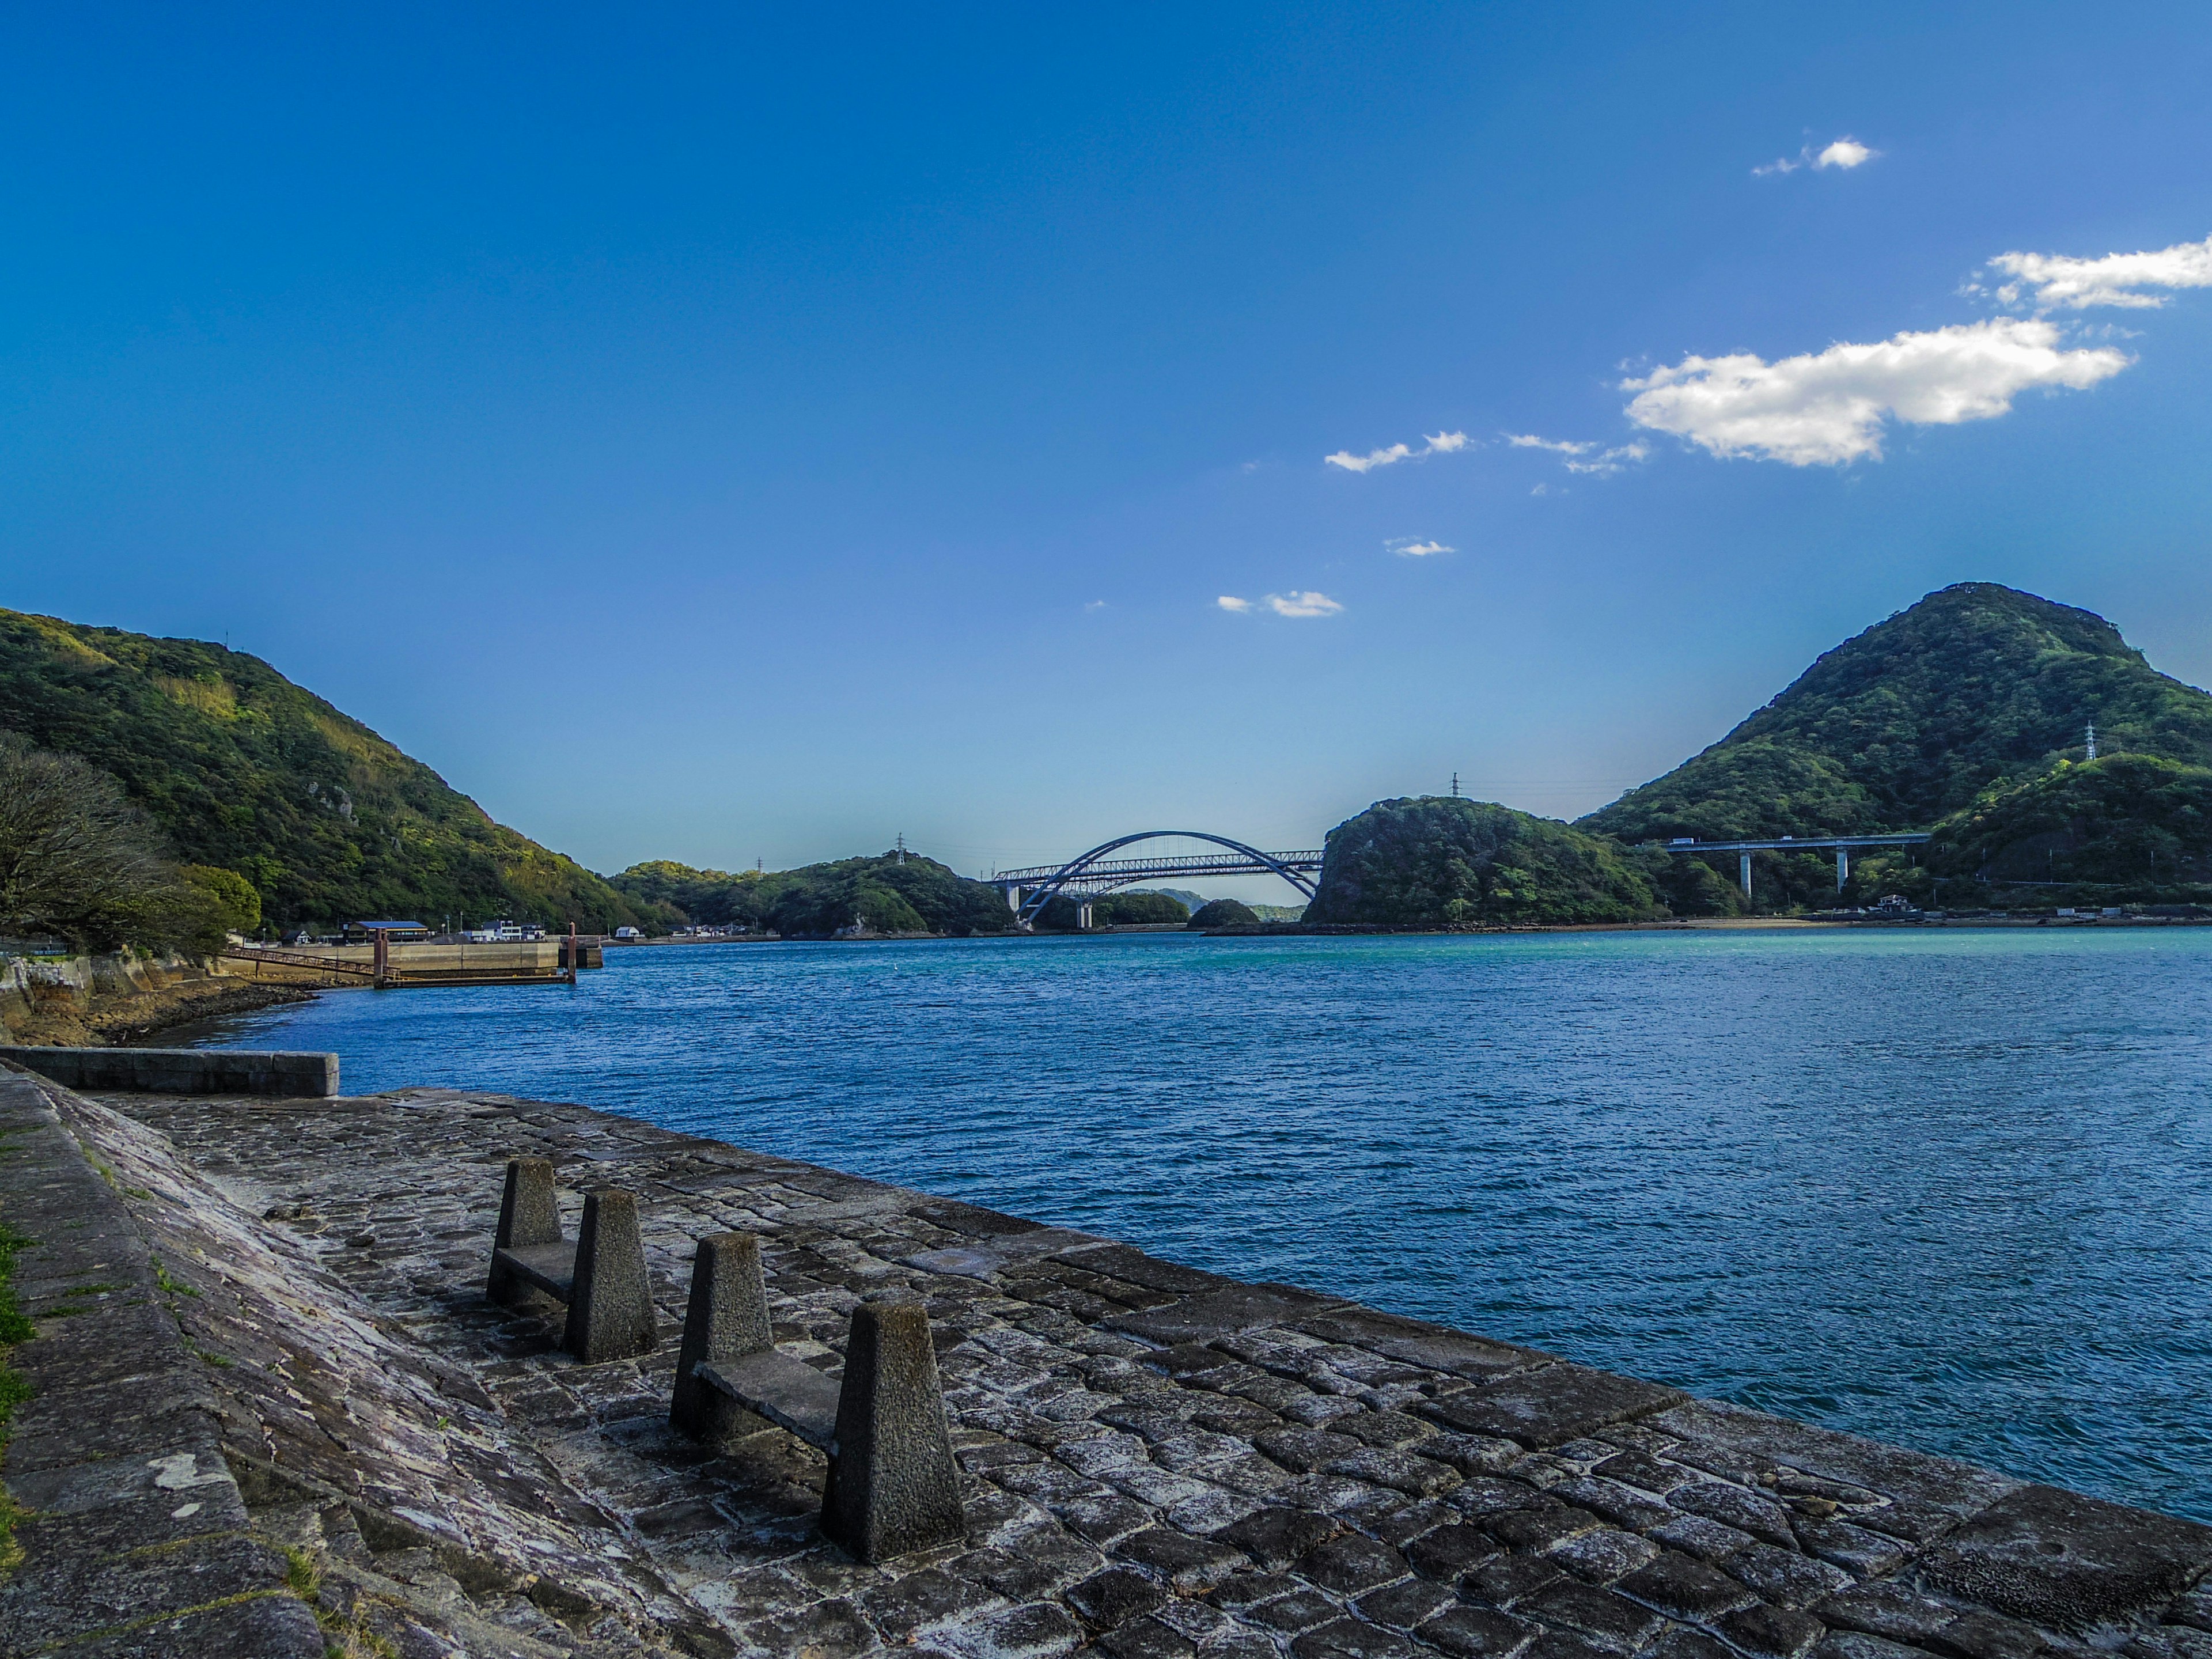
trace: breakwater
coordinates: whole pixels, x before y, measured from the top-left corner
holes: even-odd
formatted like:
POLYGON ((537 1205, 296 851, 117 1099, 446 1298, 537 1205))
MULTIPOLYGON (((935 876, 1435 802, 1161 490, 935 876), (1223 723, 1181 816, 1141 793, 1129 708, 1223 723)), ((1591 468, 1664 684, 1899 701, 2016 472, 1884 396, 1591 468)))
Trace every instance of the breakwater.
POLYGON ((0 1645, 152 1652, 93 1632, 216 1617, 271 1620, 268 1643, 360 1639, 429 1653, 864 1654, 895 1646, 966 1659, 1101 1649, 1111 1654, 1555 1659, 2055 1659, 2124 1650, 2136 1659, 2194 1659, 2212 1629, 2212 1529, 1743 1409, 1480 1334, 1378 1313, 1342 1297, 1206 1273, 1099 1237, 583 1108, 444 1088, 327 1100, 75 1095, 25 1073, 0 1074, 0 1218, 49 1233, 19 1253, 18 1283, 39 1334, 14 1354, 33 1386, 3 1473, 22 1504, 23 1565, 0 1593, 0 1645), (963 1480, 968 1535, 928 1554, 866 1567, 818 1539, 821 1455, 777 1429, 710 1455, 667 1426, 675 1340, 696 1239, 732 1228, 760 1237, 778 1346, 835 1374, 851 1311, 863 1294, 907 1289, 928 1305, 963 1480), (557 1352, 558 1319, 488 1303, 483 1285, 506 1158, 550 1158, 572 1230, 586 1185, 635 1192, 662 1341, 644 1358, 582 1366, 557 1352), (72 1380, 124 1328, 140 1344, 83 1389, 72 1380), (88 1218, 106 1244, 79 1261, 60 1236, 68 1217, 88 1218), (195 1581, 161 1565, 188 1558, 229 1564, 195 1581))
POLYGON ((566 1099, 1139 1243, 1155 1254, 1246 1279, 1284 1280, 1676 1382, 1694 1392, 1910 1444, 2124 1501, 2212 1520, 2212 1433, 2201 1400, 2212 1363, 2199 1211, 2212 1171, 2203 1082, 2212 1065, 2212 934, 2200 929, 1828 932, 1810 928, 1710 933, 1216 941, 1185 936, 618 951, 572 994, 452 992, 425 999, 342 996, 247 1021, 223 1041, 238 1047, 340 1049, 355 1093, 427 1082, 566 1099))

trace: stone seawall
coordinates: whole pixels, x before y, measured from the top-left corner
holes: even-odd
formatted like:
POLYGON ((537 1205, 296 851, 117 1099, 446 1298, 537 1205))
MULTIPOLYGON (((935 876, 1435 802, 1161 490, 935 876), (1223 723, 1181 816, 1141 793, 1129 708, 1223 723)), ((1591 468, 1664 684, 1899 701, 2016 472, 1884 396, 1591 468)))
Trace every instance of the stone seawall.
MULTIPOLYGON (((149 1260, 153 1296, 189 1360, 141 1396, 199 1401, 244 1509, 234 1546, 281 1553, 285 1586, 257 1600, 309 1607, 340 1652, 863 1656, 890 1650, 957 1659, 1043 1659, 1092 1646, 1116 1659, 2212 1659, 2212 1529, 1744 1410, 1288 1286, 1244 1284, 1152 1258, 1128 1246, 578 1108, 446 1090, 315 1101, 77 1095, 18 1077, 101 1164, 149 1260), (696 1240, 728 1228, 760 1235, 778 1344, 833 1375, 861 1295, 910 1287, 928 1303, 964 1485, 968 1537, 933 1553, 865 1567, 819 1539, 821 1455, 774 1428, 712 1454, 667 1426, 675 1345, 696 1240), (614 1184, 638 1194, 664 1341, 647 1358, 584 1366, 559 1353, 557 1315, 489 1305, 483 1285, 505 1158, 549 1157, 570 1188, 614 1184)), ((10 1170, 75 1155, 53 1137, 8 1142, 10 1170)), ((33 1436, 34 1400, 16 1443, 67 1445, 66 1413, 33 1436)), ((119 1522, 103 1559, 158 1549, 119 1522)), ((57 1332, 104 1316, 88 1311, 15 1351, 27 1371, 57 1332)), ((44 1520, 21 1528, 33 1571, 44 1520)), ((33 1509, 13 1455, 1 1474, 33 1509)))
POLYGON ((339 1065, 337 1054, 303 1052, 57 1047, 0 1048, 0 1061, 21 1066, 71 1090, 148 1091, 179 1095, 271 1095, 303 1097, 334 1096, 338 1089, 339 1065))

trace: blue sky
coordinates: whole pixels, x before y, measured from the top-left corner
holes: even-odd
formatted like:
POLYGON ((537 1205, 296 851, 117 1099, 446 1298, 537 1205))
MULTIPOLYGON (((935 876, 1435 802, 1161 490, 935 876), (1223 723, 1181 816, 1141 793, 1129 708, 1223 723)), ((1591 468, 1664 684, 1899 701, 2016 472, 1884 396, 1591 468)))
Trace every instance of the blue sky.
POLYGON ((1127 829, 1178 824, 1301 847, 1374 799, 1447 787, 1560 817, 1587 811, 1714 739, 1830 645, 1949 581, 1998 580, 2108 614, 2168 672, 2212 679, 2212 21, 2197 7, 1140 7, 1054 20, 1027 9, 361 10, 18 9, 5 25, 0 179, 0 605, 246 648, 376 727, 523 830, 605 870, 651 856, 771 867, 908 842, 970 871, 1064 855, 1127 829))

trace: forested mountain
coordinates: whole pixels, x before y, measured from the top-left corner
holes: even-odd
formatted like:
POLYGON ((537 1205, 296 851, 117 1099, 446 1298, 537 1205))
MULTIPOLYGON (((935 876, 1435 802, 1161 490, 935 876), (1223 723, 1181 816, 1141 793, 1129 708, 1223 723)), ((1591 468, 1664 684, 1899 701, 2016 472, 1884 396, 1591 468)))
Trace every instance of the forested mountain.
POLYGON ((254 657, 204 641, 158 638, 0 610, 0 728, 40 748, 78 757, 112 775, 157 828, 179 861, 239 872, 259 893, 264 916, 280 927, 380 917, 487 919, 498 915, 597 931, 644 919, 633 902, 582 866, 497 823, 421 763, 254 657))
POLYGON ((1714 839, 1920 830, 1974 803, 1993 784, 2040 776, 2062 758, 2083 759, 2087 725, 2094 720, 2102 751, 2151 756, 2193 766, 2212 765, 2212 696, 2157 672, 2100 616, 1994 584, 1969 582, 1941 590, 1824 654, 1784 692, 1704 752, 1579 822, 1630 842, 1687 836, 1714 839))

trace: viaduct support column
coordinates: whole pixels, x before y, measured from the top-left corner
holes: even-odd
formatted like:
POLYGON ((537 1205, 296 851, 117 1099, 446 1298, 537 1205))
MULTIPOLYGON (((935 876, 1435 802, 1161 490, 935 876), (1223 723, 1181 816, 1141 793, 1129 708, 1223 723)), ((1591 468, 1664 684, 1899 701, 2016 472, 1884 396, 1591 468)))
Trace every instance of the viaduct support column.
POLYGON ((1741 887, 1747 901, 1751 897, 1753 890, 1752 875, 1752 854, 1747 850, 1740 854, 1740 879, 1741 887))
POLYGON ((1844 891, 1849 878, 1850 867, 1850 854, 1848 847, 1838 846, 1837 850, 1837 890, 1839 895, 1844 891))

